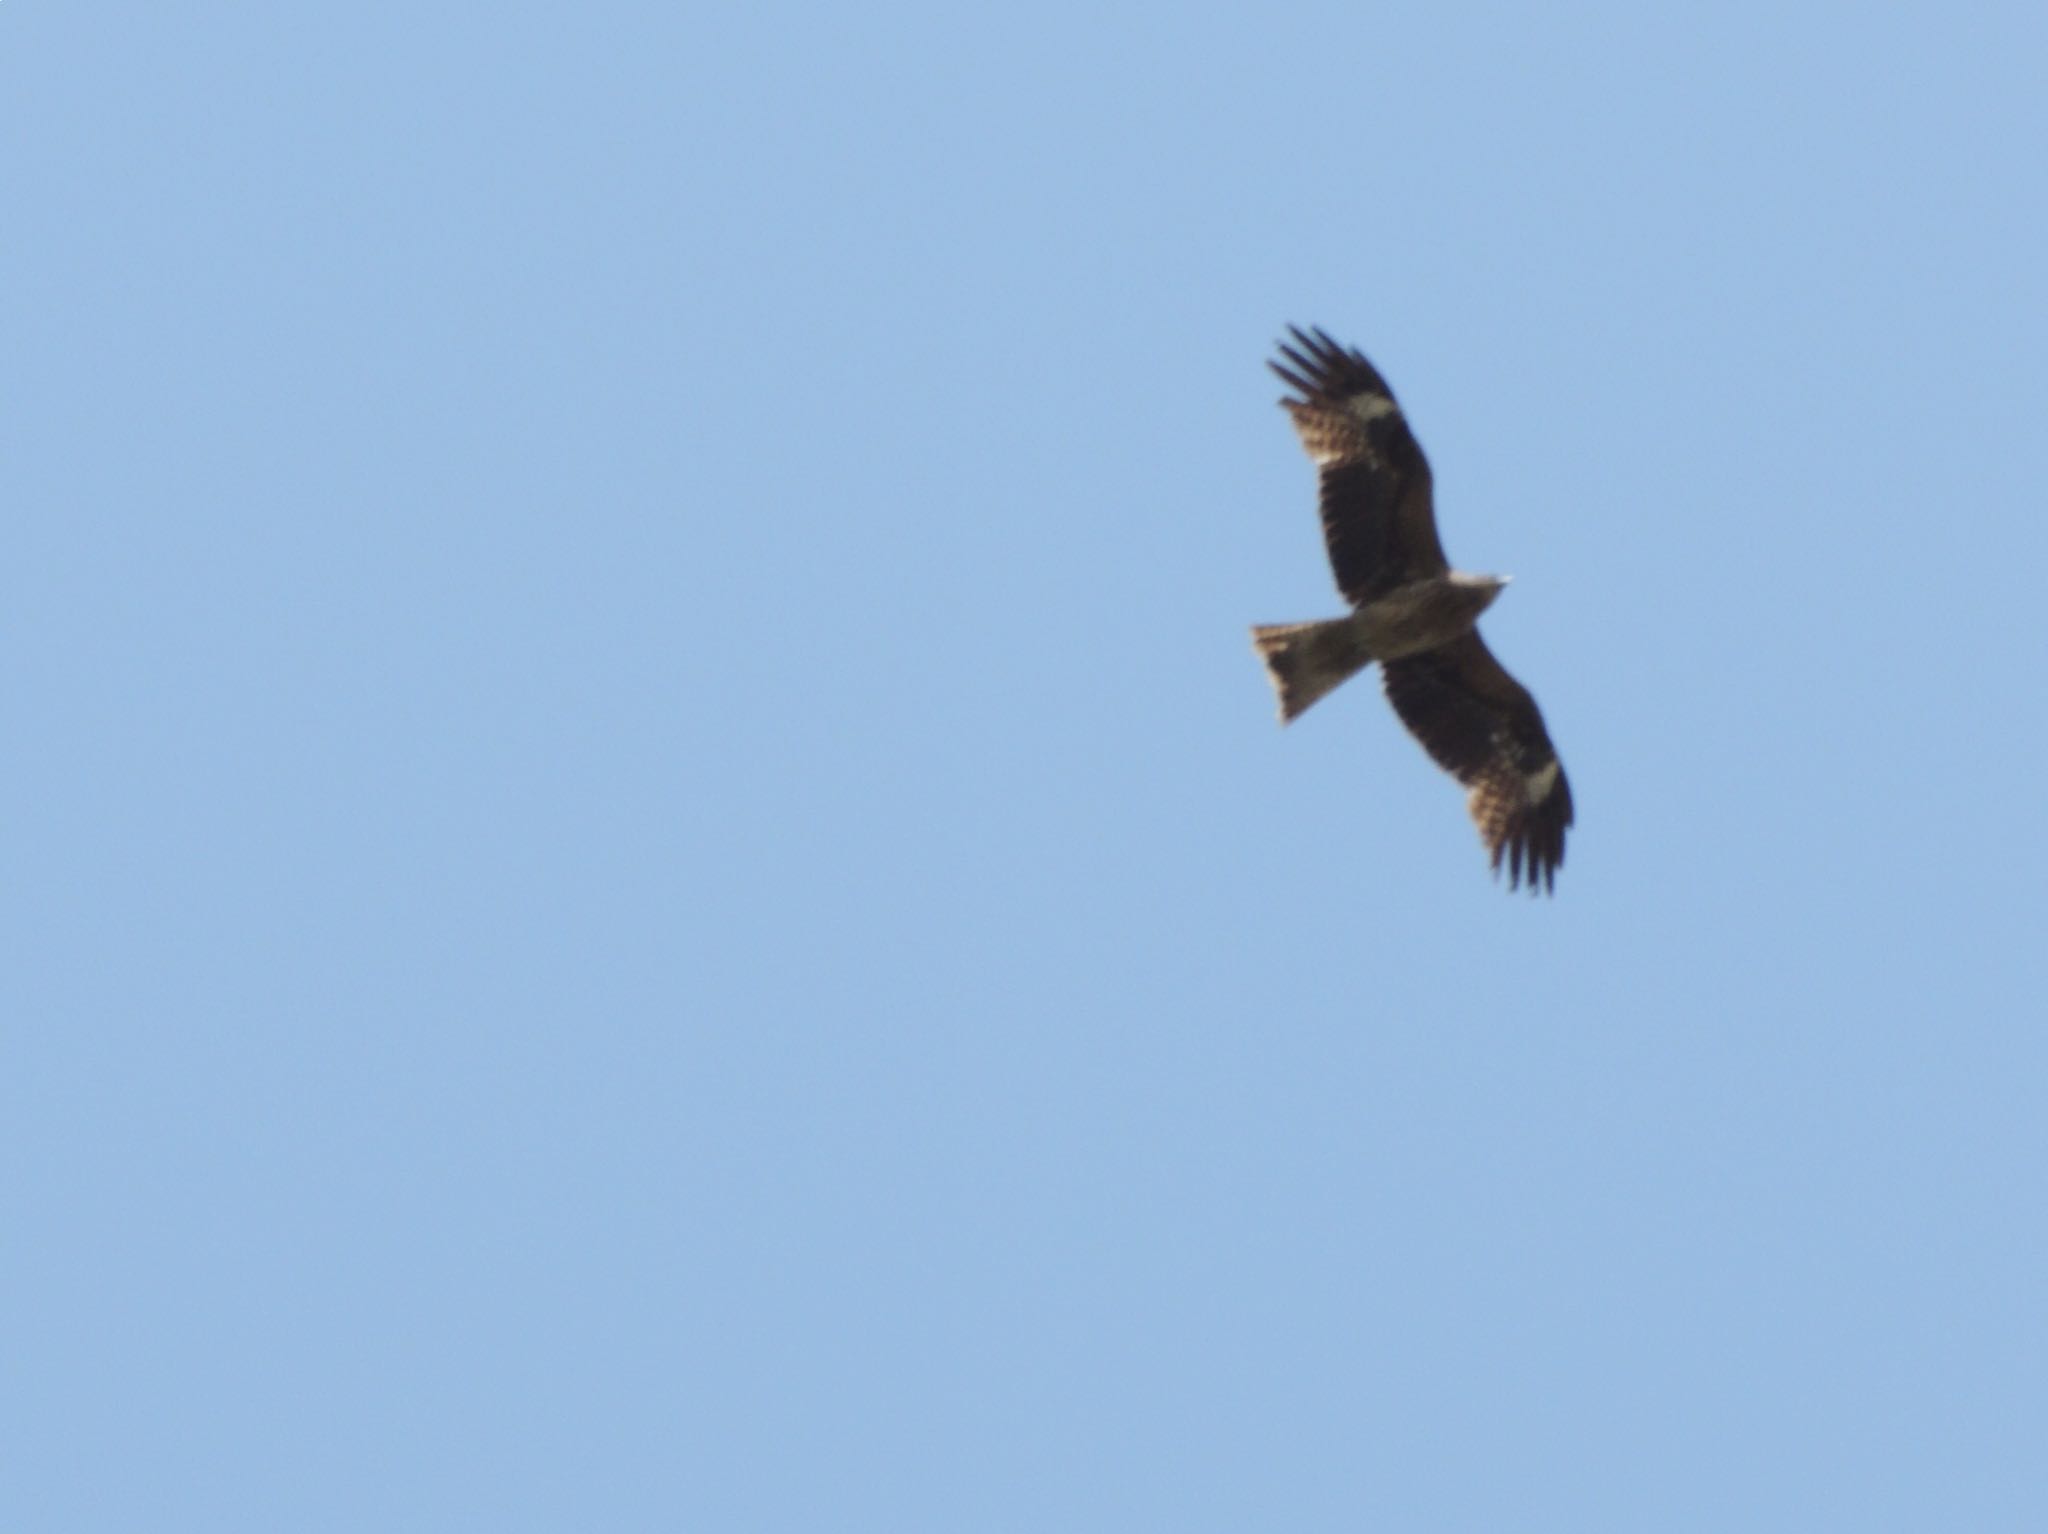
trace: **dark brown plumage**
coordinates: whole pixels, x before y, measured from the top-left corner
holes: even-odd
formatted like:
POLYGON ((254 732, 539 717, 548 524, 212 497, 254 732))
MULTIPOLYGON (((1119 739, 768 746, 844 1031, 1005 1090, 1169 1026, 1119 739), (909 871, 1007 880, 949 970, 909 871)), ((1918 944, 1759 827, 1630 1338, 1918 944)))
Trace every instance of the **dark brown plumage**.
POLYGON ((1275 361, 1268 366, 1300 396, 1283 400, 1306 450, 1319 466, 1321 523, 1338 589, 1355 608, 1409 581, 1446 572, 1449 566, 1435 528, 1431 470, 1388 385, 1362 354, 1341 349, 1319 330, 1309 334, 1293 329, 1298 345, 1279 347, 1287 365, 1275 361))
POLYGON ((1347 619, 1254 627, 1254 642, 1274 681, 1285 723, 1365 665, 1379 660, 1386 692, 1398 715, 1436 762, 1468 789, 1468 808, 1499 874, 1504 868, 1511 888, 1552 891, 1574 811, 1568 782, 1533 698, 1496 660, 1477 631, 1476 620, 1506 582, 1451 571, 1436 530, 1430 468, 1385 380, 1360 352, 1340 347, 1321 331, 1295 329, 1271 368, 1294 392, 1282 401, 1319 472, 1322 528, 1338 588, 1355 609, 1347 619))

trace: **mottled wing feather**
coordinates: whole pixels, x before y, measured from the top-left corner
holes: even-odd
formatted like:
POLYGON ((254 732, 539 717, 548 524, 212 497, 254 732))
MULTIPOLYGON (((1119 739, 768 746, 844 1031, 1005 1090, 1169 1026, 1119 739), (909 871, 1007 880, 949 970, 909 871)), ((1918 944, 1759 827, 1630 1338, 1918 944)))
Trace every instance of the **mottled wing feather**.
POLYGON ((1320 516, 1338 589, 1357 607, 1410 580, 1444 573, 1448 566, 1435 526, 1430 467, 1384 378, 1360 352, 1340 347, 1321 331, 1291 327, 1294 343, 1280 345, 1281 360, 1268 365, 1296 393, 1280 402, 1289 412, 1306 450, 1320 469, 1320 516))
POLYGON ((1569 784, 1532 696, 1501 666, 1475 630, 1448 645, 1384 664, 1384 686, 1396 713, 1435 761, 1469 790, 1468 808, 1490 852, 1496 874, 1505 864, 1511 889, 1526 883, 1532 891, 1550 891, 1564 858, 1566 829, 1574 822, 1569 784))

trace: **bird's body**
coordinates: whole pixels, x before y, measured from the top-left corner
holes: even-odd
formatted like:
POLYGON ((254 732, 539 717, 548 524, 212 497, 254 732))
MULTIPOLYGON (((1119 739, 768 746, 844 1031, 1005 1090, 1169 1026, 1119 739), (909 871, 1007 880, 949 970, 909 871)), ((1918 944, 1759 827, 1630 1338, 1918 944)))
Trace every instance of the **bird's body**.
POLYGON ((1290 722, 1313 703, 1368 664, 1395 660, 1434 649, 1469 631, 1505 583, 1495 578, 1454 573, 1411 581, 1365 603, 1345 618, 1253 627, 1254 642, 1274 679, 1284 722, 1290 722))
POLYGON ((1477 632, 1477 620, 1506 584, 1505 578, 1451 571, 1436 531, 1430 468, 1385 381, 1359 351, 1339 348, 1325 333, 1296 330, 1272 368, 1296 393, 1282 402, 1319 471, 1322 524, 1337 584, 1354 611, 1338 619, 1253 627, 1253 640, 1274 682, 1283 722, 1289 722, 1369 663, 1380 662, 1386 691, 1399 716, 1435 760, 1469 789, 1468 806, 1499 871, 1505 863, 1511 886, 1552 889, 1573 812, 1569 786, 1532 697, 1499 665, 1477 632))

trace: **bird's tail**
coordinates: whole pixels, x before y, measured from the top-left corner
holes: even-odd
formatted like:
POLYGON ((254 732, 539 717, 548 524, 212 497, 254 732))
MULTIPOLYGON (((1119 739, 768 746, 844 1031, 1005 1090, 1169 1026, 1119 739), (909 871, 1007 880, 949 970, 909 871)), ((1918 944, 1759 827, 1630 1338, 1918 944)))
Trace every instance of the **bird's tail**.
POLYGON ((1302 623, 1254 626, 1251 631, 1255 649, 1264 661, 1278 696, 1282 724, 1287 724, 1374 659, 1353 617, 1302 623))

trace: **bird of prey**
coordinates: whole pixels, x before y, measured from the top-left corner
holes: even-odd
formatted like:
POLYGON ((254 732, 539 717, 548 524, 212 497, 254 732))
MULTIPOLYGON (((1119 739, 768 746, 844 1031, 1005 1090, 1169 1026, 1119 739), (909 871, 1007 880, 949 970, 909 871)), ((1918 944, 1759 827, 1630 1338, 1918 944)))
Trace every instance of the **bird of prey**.
POLYGON ((1569 785, 1533 698, 1493 656, 1475 625, 1508 578, 1451 571, 1436 530, 1430 467, 1387 383, 1360 351, 1341 347, 1320 330, 1291 328, 1293 340, 1269 366, 1294 392, 1281 400, 1319 473, 1321 523, 1337 586, 1354 611, 1335 620, 1253 627, 1251 636, 1275 686, 1284 725, 1371 662, 1380 662, 1385 692, 1402 722, 1440 766, 1468 789, 1468 807, 1498 875, 1505 866, 1510 889, 1551 892, 1574 814, 1569 785))

